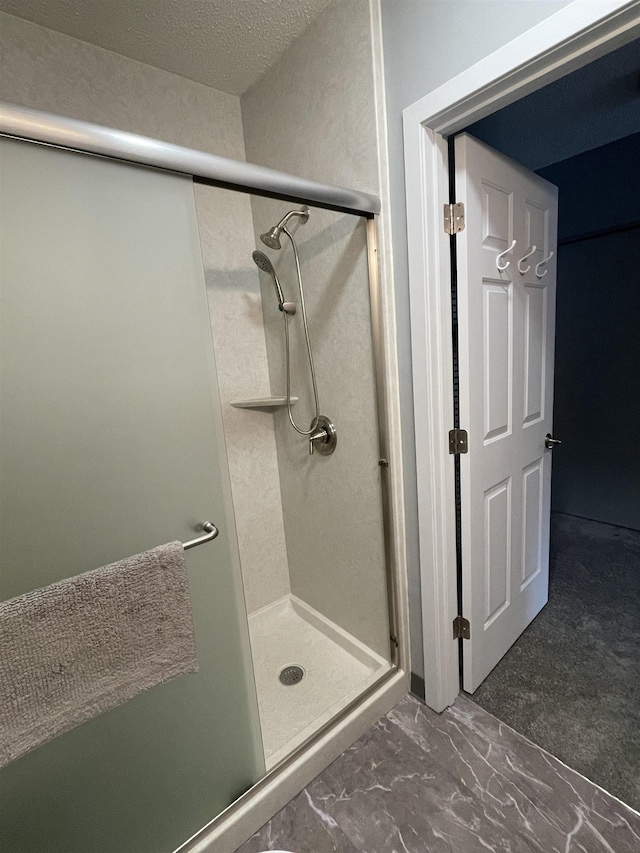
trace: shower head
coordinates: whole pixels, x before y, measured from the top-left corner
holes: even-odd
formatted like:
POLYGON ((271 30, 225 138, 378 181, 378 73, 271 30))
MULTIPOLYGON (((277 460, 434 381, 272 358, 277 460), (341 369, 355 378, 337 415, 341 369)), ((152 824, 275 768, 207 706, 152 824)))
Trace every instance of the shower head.
POLYGON ((253 251, 252 257, 257 266, 263 271, 269 274, 276 280, 276 274, 273 266, 269 258, 261 251, 253 251))
POLYGON ((268 232, 261 235, 260 236, 261 241, 267 246, 272 249, 279 250, 281 247, 281 243, 279 237, 281 229, 276 226, 268 232))
POLYGON ((279 281, 272 263, 268 257, 260 251, 253 251, 252 257, 257 266, 263 271, 269 274, 272 278, 276 291, 280 310, 291 314, 295 314, 295 307, 293 303, 285 303, 284 299, 284 295, 279 281))
POLYGON ((277 250, 281 249, 280 235, 285 225, 291 217, 296 216, 305 224, 309 217, 309 209, 305 204, 298 210, 291 210, 281 219, 279 223, 267 232, 259 236, 261 240, 267 247, 277 250))

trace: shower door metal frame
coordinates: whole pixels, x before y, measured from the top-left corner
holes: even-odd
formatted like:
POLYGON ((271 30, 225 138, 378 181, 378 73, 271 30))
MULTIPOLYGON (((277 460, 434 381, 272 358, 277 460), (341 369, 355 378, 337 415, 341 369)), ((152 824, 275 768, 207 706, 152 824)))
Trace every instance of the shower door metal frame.
POLYGON ((366 224, 373 352, 379 441, 379 464, 381 472, 381 484, 388 605, 391 658, 391 665, 402 669, 409 668, 409 660, 404 661, 400 633, 398 567, 396 563, 392 545, 393 537, 392 488, 389 475, 391 449, 389 440, 388 407, 384 342, 383 313, 381 302, 380 265, 378 254, 378 217, 368 217, 366 224))
MULTIPOLYGON (((374 195, 298 177, 279 171, 194 150, 135 134, 0 101, 0 135, 21 140, 189 175, 198 183, 301 203, 365 217, 366 227, 373 353, 379 441, 379 452, 390 641, 390 668, 346 707, 321 727, 289 756, 271 769, 253 786, 182 845, 176 853, 204 853, 220 843, 231 823, 246 821, 250 808, 262 809, 263 818, 256 828, 267 819, 261 800, 274 794, 277 784, 282 787, 280 808, 301 788, 292 778, 309 773, 308 782, 326 765, 323 751, 328 738, 333 734, 337 743, 354 723, 354 715, 361 709, 371 724, 407 693, 409 668, 408 623, 398 560, 395 555, 395 532, 392 493, 392 476, 397 490, 401 488, 401 472, 389 470, 390 458, 400 459, 390 445, 389 407, 391 403, 386 378, 385 334, 378 251, 378 215, 381 209, 380 199, 374 195), (388 705, 381 711, 374 710, 377 696, 388 705)), ((351 743, 344 740, 341 750, 351 743)))
POLYGON ((247 193, 266 195, 300 203, 306 203, 366 218, 373 350, 380 453, 384 532, 391 654, 391 665, 404 668, 408 661, 400 661, 399 645, 397 568, 393 557, 391 519, 391 491, 388 468, 390 456, 384 350, 384 334, 381 303, 376 215, 380 213, 381 203, 377 196, 350 189, 309 180, 268 168, 187 148, 147 137, 0 101, 0 135, 21 140, 191 175, 195 181, 247 193))
POLYGON ((297 177, 281 171, 196 150, 140 135, 0 101, 0 135, 28 141, 162 169, 189 175, 198 181, 242 192, 268 196, 298 203, 310 203, 317 206, 369 217, 380 213, 381 205, 378 197, 371 194, 297 177))

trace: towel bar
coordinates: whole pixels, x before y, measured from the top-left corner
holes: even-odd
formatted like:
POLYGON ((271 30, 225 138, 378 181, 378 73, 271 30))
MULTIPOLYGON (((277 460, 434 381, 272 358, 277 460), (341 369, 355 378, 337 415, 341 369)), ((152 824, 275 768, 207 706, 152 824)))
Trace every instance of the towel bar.
POLYGON ((219 533, 218 528, 213 523, 208 521, 202 524, 205 534, 201 536, 185 542, 182 544, 185 551, 205 543, 211 541, 217 537, 219 533))

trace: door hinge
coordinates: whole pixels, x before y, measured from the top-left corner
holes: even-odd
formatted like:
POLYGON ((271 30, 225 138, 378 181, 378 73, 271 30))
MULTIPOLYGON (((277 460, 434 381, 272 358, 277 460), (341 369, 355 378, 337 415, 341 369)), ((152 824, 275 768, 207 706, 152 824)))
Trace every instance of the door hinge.
POLYGON ((449 433, 449 454, 460 454, 468 452, 468 435, 466 430, 461 429, 452 429, 449 433))
POLYGON ((457 616, 453 621, 453 639, 470 639, 470 624, 468 620, 461 616, 457 616))
POLYGON ((446 234, 450 235, 454 235, 464 230, 465 224, 465 215, 463 203, 444 204, 444 229, 446 234))

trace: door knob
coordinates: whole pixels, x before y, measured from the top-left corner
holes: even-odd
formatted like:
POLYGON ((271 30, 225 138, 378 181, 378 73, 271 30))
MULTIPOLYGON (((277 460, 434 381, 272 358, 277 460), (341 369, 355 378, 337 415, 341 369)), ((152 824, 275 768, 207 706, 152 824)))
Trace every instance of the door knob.
POLYGON ((547 433, 545 440, 545 445, 546 449, 552 449, 557 446, 561 445, 562 441, 558 439, 552 437, 551 433, 547 433))

